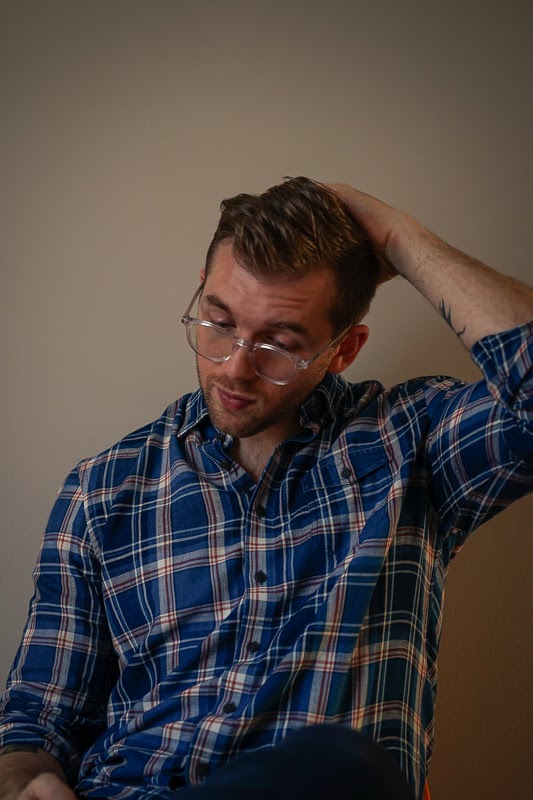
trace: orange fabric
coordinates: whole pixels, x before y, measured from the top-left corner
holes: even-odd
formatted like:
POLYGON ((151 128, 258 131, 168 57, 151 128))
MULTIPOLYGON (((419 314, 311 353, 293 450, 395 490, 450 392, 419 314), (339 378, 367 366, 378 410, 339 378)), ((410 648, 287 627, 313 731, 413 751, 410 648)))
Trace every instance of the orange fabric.
POLYGON ((423 800, 431 800, 430 796, 429 789, 427 782, 426 783, 424 789, 423 800))

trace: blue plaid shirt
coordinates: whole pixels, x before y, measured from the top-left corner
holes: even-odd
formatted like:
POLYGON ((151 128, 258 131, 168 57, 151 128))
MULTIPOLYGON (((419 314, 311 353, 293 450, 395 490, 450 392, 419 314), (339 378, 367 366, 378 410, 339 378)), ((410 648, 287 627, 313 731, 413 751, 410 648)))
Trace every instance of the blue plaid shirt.
POLYGON ((139 800, 157 796, 170 798, 180 786, 199 784, 209 772, 241 752, 276 744, 290 731, 312 723, 335 722, 366 732, 391 751, 420 796, 431 751, 444 580, 449 562, 473 529, 532 487, 532 383, 533 323, 477 342, 472 353, 485 378, 474 385, 447 378, 419 378, 386 390, 377 381, 352 385, 329 373, 301 409, 304 432, 277 447, 257 485, 228 454, 232 440, 212 427, 201 391, 177 400, 157 421, 130 435, 104 453, 83 462, 68 476, 52 512, 35 574, 36 588, 26 629, 2 705, 1 743, 26 742, 43 747, 60 760, 80 796, 139 800))

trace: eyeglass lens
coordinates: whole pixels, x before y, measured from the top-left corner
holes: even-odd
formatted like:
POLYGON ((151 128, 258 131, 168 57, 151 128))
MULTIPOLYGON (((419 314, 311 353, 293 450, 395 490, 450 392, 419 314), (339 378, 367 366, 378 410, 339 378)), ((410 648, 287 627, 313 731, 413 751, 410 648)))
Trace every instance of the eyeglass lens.
MULTIPOLYGON (((232 337, 221 330, 210 326, 198 324, 188 326, 188 333, 190 344, 199 355, 209 359, 223 360, 232 354, 235 344, 232 337)), ((292 359, 281 352, 259 346, 249 351, 249 355, 257 372, 264 377, 282 381, 292 379, 298 370, 292 359)))

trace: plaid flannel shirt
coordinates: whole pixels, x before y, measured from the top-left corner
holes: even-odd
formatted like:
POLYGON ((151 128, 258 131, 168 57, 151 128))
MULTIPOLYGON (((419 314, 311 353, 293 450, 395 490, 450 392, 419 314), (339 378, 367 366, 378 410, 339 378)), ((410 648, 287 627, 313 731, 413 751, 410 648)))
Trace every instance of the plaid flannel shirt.
POLYGON ((450 561, 471 531, 532 487, 532 379, 533 323, 477 342, 472 355, 485 377, 474 385, 447 378, 419 378, 386 390, 377 381, 351 385, 329 373, 301 409, 304 432, 277 447, 257 485, 228 455, 232 440, 212 427, 201 391, 178 400, 158 420, 126 437, 104 453, 80 463, 67 478, 51 514, 35 574, 35 592, 25 633, 1 706, 0 743, 27 742, 43 747, 60 760, 80 796, 135 800, 174 796, 181 786, 200 784, 209 771, 242 752, 275 744, 291 731, 311 723, 338 722, 367 733, 390 750, 420 796, 431 751, 444 578, 450 561))

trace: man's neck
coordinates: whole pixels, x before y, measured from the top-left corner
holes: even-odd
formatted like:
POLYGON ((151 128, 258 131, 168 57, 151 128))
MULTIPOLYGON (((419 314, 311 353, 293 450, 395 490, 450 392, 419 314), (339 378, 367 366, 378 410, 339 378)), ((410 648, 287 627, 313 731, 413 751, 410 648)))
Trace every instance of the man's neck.
POLYGON ((269 461, 277 443, 267 442, 260 438, 256 437, 251 437, 246 439, 235 439, 230 452, 233 459, 248 473, 256 484, 269 461))
POLYGON ((235 437, 230 451, 231 457, 257 482, 279 444, 300 432, 302 427, 298 419, 291 420, 287 418, 282 425, 272 426, 252 436, 240 438, 235 437))

